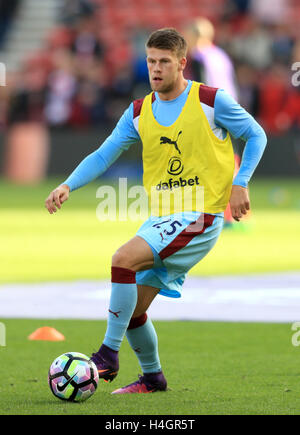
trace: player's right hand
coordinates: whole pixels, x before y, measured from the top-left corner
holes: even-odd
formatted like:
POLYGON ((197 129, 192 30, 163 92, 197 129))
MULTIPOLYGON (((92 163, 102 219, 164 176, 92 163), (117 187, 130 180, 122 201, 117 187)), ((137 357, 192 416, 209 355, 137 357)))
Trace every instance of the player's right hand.
POLYGON ((58 209, 60 209, 62 204, 69 198, 70 188, 65 184, 59 186, 51 192, 45 201, 45 206, 48 210, 50 214, 52 214, 56 212, 58 207, 58 209))

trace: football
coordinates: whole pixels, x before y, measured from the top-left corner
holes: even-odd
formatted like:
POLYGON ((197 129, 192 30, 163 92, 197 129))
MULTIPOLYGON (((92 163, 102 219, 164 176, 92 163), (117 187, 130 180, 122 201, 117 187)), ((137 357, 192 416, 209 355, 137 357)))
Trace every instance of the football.
POLYGON ((77 352, 68 352, 57 357, 53 362, 50 367, 48 375, 48 380, 51 391, 58 399, 76 402, 80 402, 86 400, 93 395, 97 388, 99 379, 97 369, 95 365, 88 356, 77 352))

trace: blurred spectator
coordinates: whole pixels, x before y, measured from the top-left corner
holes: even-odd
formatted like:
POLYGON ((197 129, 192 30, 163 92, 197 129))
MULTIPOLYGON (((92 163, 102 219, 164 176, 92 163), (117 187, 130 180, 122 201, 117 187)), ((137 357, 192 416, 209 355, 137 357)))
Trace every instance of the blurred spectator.
POLYGON ((0 48, 2 48, 4 41, 5 43, 5 38, 11 24, 11 22, 15 13, 20 2, 20 0, 0 0, 0 48))
POLYGON ((290 32, 289 26, 286 24, 279 24, 274 26, 272 30, 273 38, 272 47, 272 51, 273 61, 282 63, 283 64, 288 64, 291 60, 293 47, 294 43, 293 38, 290 32))
POLYGON ((35 63, 31 64, 29 63, 24 65, 23 69, 17 76, 14 91, 11 97, 11 102, 8 114, 8 125, 11 125, 15 123, 28 121, 39 122, 44 122, 43 110, 45 102, 45 90, 47 78, 44 68, 39 68, 35 63))
POLYGON ((266 27, 261 23, 250 16, 247 16, 242 22, 238 33, 233 35, 230 44, 230 51, 235 61, 238 60, 251 65, 258 70, 262 70, 268 68, 272 62, 272 36, 266 27))
POLYGON ((124 67, 119 70, 116 75, 111 84, 111 90, 113 95, 117 97, 122 97, 129 98, 131 95, 133 88, 133 84, 135 84, 140 83, 135 81, 134 82, 134 77, 132 71, 132 69, 130 65, 124 65, 124 67))
POLYGON ((250 7, 250 11, 256 19, 265 24, 281 24, 286 22, 288 15, 289 8, 290 4, 290 0, 275 0, 277 1, 271 0, 251 0, 250 7))
POLYGON ((237 92, 234 68, 230 59, 223 49, 214 44, 214 39, 215 31, 211 22, 205 18, 199 18, 188 24, 185 28, 184 34, 189 48, 189 55, 191 59, 190 66, 190 71, 191 77, 198 81, 203 82, 207 85, 224 89, 236 99, 237 99, 237 92))
POLYGON ((48 123, 53 126, 63 126, 68 122, 71 112, 71 107, 72 99, 75 93, 76 85, 76 79, 73 74, 73 60, 70 53, 66 50, 62 49, 58 49, 54 54, 53 59, 54 65, 54 69, 51 73, 48 80, 46 103, 45 104, 45 115, 48 123))
POLYGON ((132 34, 132 46, 134 55, 133 56, 133 79, 136 84, 145 83, 149 82, 147 65, 145 51, 145 45, 150 33, 151 33, 151 29, 137 27, 132 34))
POLYGON ((236 75, 238 84, 238 88, 239 102, 246 110, 254 116, 257 117, 258 111, 258 101, 259 89, 257 77, 257 73, 256 69, 252 66, 246 63, 240 63, 236 65, 236 75))
POLYGON ((81 127, 92 125, 98 125, 102 122, 106 122, 108 118, 107 111, 108 99, 107 80, 103 64, 91 60, 88 68, 79 68, 79 63, 77 66, 77 77, 76 92, 72 102, 72 108, 69 121, 72 126, 81 127))
POLYGON ((68 25, 72 25, 77 22, 78 19, 84 16, 92 16, 95 11, 95 3, 89 0, 63 0, 61 4, 60 11, 60 19, 64 24, 68 25))
POLYGON ((233 9, 232 13, 233 12, 235 11, 238 13, 244 14, 248 13, 251 4, 251 0, 229 0, 228 3, 230 8, 230 5, 233 9))
POLYGON ((259 111, 258 115, 263 127, 269 132, 276 134, 280 133, 286 129, 289 121, 286 115, 282 113, 282 109, 286 103, 290 86, 289 79, 289 73, 283 65, 279 64, 274 64, 270 70, 265 74, 260 84, 259 97, 259 111))
POLYGON ((75 29, 75 36, 71 47, 72 51, 75 55, 80 57, 82 62, 89 58, 98 58, 100 59, 103 55, 103 49, 98 39, 97 28, 98 23, 93 15, 89 15, 80 18, 77 23, 75 29))

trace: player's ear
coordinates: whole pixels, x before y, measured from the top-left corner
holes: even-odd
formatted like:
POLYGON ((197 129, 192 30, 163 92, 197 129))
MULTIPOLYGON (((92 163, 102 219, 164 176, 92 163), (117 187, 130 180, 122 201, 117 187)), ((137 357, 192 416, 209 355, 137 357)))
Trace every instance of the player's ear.
POLYGON ((182 57, 179 61, 179 66, 181 71, 183 71, 185 68, 187 63, 187 59, 186 57, 182 57))

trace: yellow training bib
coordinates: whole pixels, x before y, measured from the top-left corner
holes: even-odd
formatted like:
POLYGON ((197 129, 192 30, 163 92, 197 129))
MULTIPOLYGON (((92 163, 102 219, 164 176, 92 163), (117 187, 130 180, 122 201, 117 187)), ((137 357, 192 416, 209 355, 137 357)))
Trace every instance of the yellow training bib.
POLYGON ((224 140, 217 138, 211 128, 200 103, 199 94, 200 83, 193 82, 186 102, 177 120, 169 127, 162 126, 155 119, 152 110, 152 93, 146 96, 142 105, 139 121, 139 132, 143 145, 143 182, 148 195, 151 215, 162 216, 185 211, 196 211, 208 213, 219 213, 225 210, 230 197, 234 171, 234 154, 229 132, 224 140))

